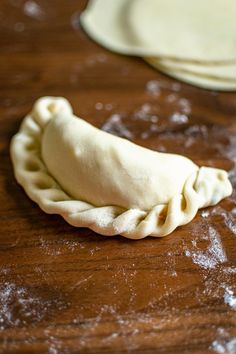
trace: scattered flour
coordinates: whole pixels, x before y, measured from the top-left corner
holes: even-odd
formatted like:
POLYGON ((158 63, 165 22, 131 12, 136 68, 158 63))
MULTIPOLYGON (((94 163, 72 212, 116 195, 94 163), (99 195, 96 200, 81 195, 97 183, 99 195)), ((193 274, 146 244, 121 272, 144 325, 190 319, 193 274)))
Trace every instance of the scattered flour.
POLYGON ((39 5, 39 4, 32 0, 29 0, 25 2, 23 10, 24 10, 25 15, 26 15, 33 18, 37 20, 42 20, 44 17, 44 12, 40 6, 39 5))
POLYGON ((160 83, 156 80, 151 80, 147 82, 146 87, 147 92, 151 95, 155 96, 159 96, 161 91, 160 83))
POLYGON ((201 216, 204 218, 208 218, 210 214, 211 213, 207 210, 203 210, 202 212, 201 210, 201 216))
POLYGON ((103 109, 103 104, 101 102, 97 102, 95 105, 96 110, 100 110, 99 111, 103 109))
POLYGON ((212 210, 211 215, 217 215, 222 217, 224 221, 225 224, 232 233, 236 235, 236 218, 233 212, 231 211, 227 211, 222 208, 223 207, 217 206, 212 210))
POLYGON ((135 120, 139 120, 153 123, 157 123, 159 119, 157 112, 159 109, 159 107, 157 106, 153 106, 148 103, 144 103, 140 108, 135 111, 133 116, 132 119, 135 120))
POLYGON ((144 131, 144 132, 141 133, 141 139, 146 140, 144 139, 148 139, 150 135, 149 132, 144 131))
POLYGON ((98 53, 100 54, 92 55, 87 58, 86 59, 84 63, 85 67, 88 66, 86 67, 91 67, 97 65, 101 65, 107 62, 107 56, 104 54, 102 53, 98 53))
MULTIPOLYGON (((230 160, 233 164, 233 165, 230 171, 229 172, 229 176, 234 187, 236 184, 236 136, 232 134, 228 134, 228 145, 222 144, 220 142, 216 144, 215 145, 215 146, 220 154, 230 160)), ((225 131, 224 134, 225 136, 225 131)))
POLYGON ((169 83, 165 81, 157 80, 149 80, 146 85, 146 92, 153 96, 158 96, 161 94, 161 90, 163 89, 168 90, 175 92, 179 92, 181 89, 181 84, 177 82, 175 83, 169 83))
POLYGON ((171 89, 176 92, 179 92, 181 89, 181 84, 179 82, 175 82, 171 84, 171 89))
POLYGON ((211 349, 217 353, 222 354, 235 354, 236 352, 236 337, 234 338, 232 338, 227 341, 221 341, 217 340, 213 341, 212 346, 211 344, 211 349))
POLYGON ((209 227, 209 232, 211 244, 209 250, 210 254, 220 263, 223 263, 227 261, 227 257, 225 251, 221 242, 221 239, 219 234, 213 227, 209 227))
POLYGON ((107 103, 106 105, 105 103, 105 110, 110 111, 113 109, 113 105, 111 103, 107 103))
POLYGON ((230 287, 226 286, 225 289, 224 298, 224 302, 229 305, 232 309, 236 310, 236 296, 235 296, 233 291, 230 287))
POLYGON ((176 123, 181 124, 188 123, 189 119, 187 115, 177 112, 174 112, 169 118, 170 121, 176 123))
POLYGON ((192 125, 185 131, 185 135, 188 137, 200 136, 201 137, 204 139, 207 139, 209 135, 209 131, 207 126, 205 125, 199 125, 196 124, 192 125))
POLYGON ((185 255, 192 258, 193 263, 194 263, 205 269, 211 269, 215 268, 218 264, 223 263, 227 261, 227 257, 225 251, 221 242, 220 236, 219 234, 213 227, 209 226, 209 230, 208 234, 209 236, 210 244, 207 250, 203 251, 198 249, 194 250, 187 250, 185 251, 185 255))
MULTIPOLYGON (((19 286, 14 283, 6 282, 0 285, 0 330, 10 327, 16 327, 24 325, 30 323, 40 322, 50 311, 55 306, 54 301, 43 296, 36 295, 33 290, 24 286, 19 286)), ((60 299, 55 299, 57 307, 63 309, 63 305, 60 299)))
POLYGON ((179 107, 181 112, 188 115, 189 114, 191 113, 191 104, 189 100, 185 98, 180 98, 178 102, 179 107))
POLYGON ((227 267, 223 269, 224 272, 228 274, 236 274, 236 268, 234 267, 227 267))
POLYGON ((133 138, 133 134, 132 133, 125 125, 122 120, 122 116, 120 114, 116 113, 114 114, 112 114, 101 128, 101 129, 105 131, 128 139, 132 139, 133 138))
POLYGON ((166 98, 167 103, 173 103, 177 102, 178 98, 178 96, 177 95, 172 93, 173 94, 169 94, 166 98))
POLYGON ((98 62, 103 63, 107 62, 107 58, 108 59, 106 54, 102 53, 100 53, 96 55, 96 58, 98 62))
POLYGON ((212 343, 209 349, 210 349, 216 353, 221 354, 235 354, 236 352, 236 337, 227 332, 223 327, 219 327, 221 328, 218 328, 216 334, 216 338, 212 343))
POLYGON ((134 114, 134 119, 138 120, 142 120, 147 121, 148 119, 148 114, 147 116, 148 111, 145 109, 144 108, 146 107, 142 106, 140 110, 137 110, 134 114))

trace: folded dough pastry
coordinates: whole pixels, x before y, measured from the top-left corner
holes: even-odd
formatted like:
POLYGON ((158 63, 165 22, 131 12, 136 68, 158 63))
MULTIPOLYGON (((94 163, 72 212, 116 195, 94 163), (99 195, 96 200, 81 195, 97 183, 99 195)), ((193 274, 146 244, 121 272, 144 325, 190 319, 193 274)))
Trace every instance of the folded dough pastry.
POLYGON ((32 111, 24 120, 19 131, 13 138, 11 144, 11 153, 16 179, 22 185, 29 197, 37 203, 45 212, 59 214, 70 224, 79 227, 88 227, 103 235, 114 235, 119 234, 132 239, 140 239, 149 235, 160 237, 171 233, 177 226, 185 224, 192 220, 199 208, 218 203, 221 199, 231 194, 232 188, 225 171, 206 167, 199 167, 190 160, 183 156, 157 152, 138 146, 131 142, 99 130, 83 120, 73 115, 71 107, 67 100, 63 98, 43 97, 36 102, 32 111))

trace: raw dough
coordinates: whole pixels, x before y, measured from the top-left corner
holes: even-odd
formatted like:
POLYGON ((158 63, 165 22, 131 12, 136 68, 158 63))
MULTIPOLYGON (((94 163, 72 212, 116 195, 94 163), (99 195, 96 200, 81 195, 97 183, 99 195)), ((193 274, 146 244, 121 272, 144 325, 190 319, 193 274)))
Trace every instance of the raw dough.
POLYGON ((236 91, 236 79, 235 81, 227 79, 223 79, 212 77, 202 74, 196 73, 183 69, 176 69, 166 65, 162 64, 154 58, 145 58, 146 61, 156 69, 166 74, 182 81, 202 88, 221 91, 236 91))
POLYGON ((217 169, 205 167, 200 168, 190 160, 182 156, 155 152, 136 145, 128 141, 101 131, 73 115, 68 101, 62 98, 44 97, 36 102, 32 111, 24 120, 19 131, 11 141, 11 153, 16 179, 22 185, 29 197, 37 203, 46 213, 56 213, 62 215, 70 224, 80 227, 88 227, 97 232, 104 235, 112 235, 119 234, 132 239, 139 239, 149 235, 156 236, 165 236, 174 230, 177 226, 185 224, 192 220, 199 208, 217 203, 223 198, 231 194, 232 188, 225 171, 217 169))
POLYGON ((140 47, 145 48, 148 52, 151 48, 159 56, 187 59, 194 59, 202 61, 221 61, 236 60, 236 23, 235 19, 236 9, 236 4, 235 0, 153 0, 133 0, 128 13, 128 19, 132 33, 140 47))
POLYGON ((236 8, 236 4, 235 0, 187 0, 117 0, 113 1, 109 0, 90 0, 87 7, 81 16, 81 22, 84 28, 93 39, 109 49, 124 54, 143 56, 156 56, 160 58, 178 58, 184 60, 197 60, 201 62, 207 61, 226 62, 233 61, 236 65, 236 23, 235 18, 236 8))
POLYGON ((81 23, 88 34, 96 41, 107 48, 118 53, 142 56, 154 67, 178 79, 200 87, 225 91, 236 91, 236 23, 234 17, 236 10, 236 2, 232 0, 211 0, 207 1, 203 0, 149 0, 145 1, 141 0, 90 0, 87 7, 81 16, 81 23))
POLYGON ((153 66, 156 61, 156 66, 161 65, 165 66, 167 68, 171 71, 183 71, 193 75, 197 75, 220 81, 221 80, 224 82, 231 82, 236 84, 236 64, 228 64, 226 65, 220 64, 202 63, 186 62, 182 61, 166 59, 150 58, 153 63, 153 66))
MULTIPOLYGON (((137 54, 148 55, 145 50, 135 45, 134 39, 129 31, 129 25, 125 15, 131 2, 126 0, 90 0, 86 8, 80 17, 81 24, 90 37, 103 46, 115 52, 129 55, 132 54, 137 54)), ((152 50, 149 55, 153 54, 152 50)))

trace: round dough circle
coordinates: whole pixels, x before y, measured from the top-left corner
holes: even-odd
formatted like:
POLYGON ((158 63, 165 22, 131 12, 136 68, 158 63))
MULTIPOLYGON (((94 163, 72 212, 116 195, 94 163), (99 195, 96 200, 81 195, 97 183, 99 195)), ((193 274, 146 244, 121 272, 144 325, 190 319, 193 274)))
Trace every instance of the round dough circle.
POLYGON ((111 51, 128 55, 132 54, 135 55, 139 53, 146 55, 148 54, 140 48, 136 46, 132 37, 129 31, 129 27, 125 16, 131 3, 126 0, 117 0, 113 1, 109 0, 90 0, 87 7, 81 14, 80 19, 83 28, 92 39, 111 51))
POLYGON ((133 0, 128 13, 128 19, 132 33, 140 47, 145 48, 148 53, 152 47, 152 51, 161 56, 176 58, 196 59, 202 61, 227 61, 236 59, 236 23, 235 19, 236 7, 236 2, 233 0, 197 0, 149 0, 145 1, 141 0, 133 0))

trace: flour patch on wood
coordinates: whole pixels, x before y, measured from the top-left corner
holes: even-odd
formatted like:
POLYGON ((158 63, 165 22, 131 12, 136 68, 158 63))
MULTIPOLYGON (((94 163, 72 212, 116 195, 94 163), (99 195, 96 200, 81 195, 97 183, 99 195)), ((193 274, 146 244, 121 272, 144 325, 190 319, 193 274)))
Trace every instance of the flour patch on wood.
MULTIPOLYGON (((20 326, 25 325, 30 322, 31 323, 39 322, 44 319, 53 308, 54 304, 54 299, 50 299, 45 296, 36 295, 34 290, 29 288, 25 286, 20 286, 15 283, 7 282, 0 285, 0 329, 4 329, 10 327, 16 327, 20 326)), ((60 299, 55 300, 58 308, 64 309, 63 304, 60 299)))
POLYGON ((219 329, 218 327, 216 334, 216 338, 212 343, 209 349, 218 354, 235 354, 236 352, 236 336, 231 336, 224 328, 220 327, 219 329))
POLYGON ((45 16, 45 14, 40 5, 36 2, 32 0, 27 0, 24 4, 23 10, 25 14, 26 15, 37 20, 43 20, 45 16))
POLYGON ((114 113, 116 114, 112 114, 103 125, 101 128, 103 130, 112 134, 132 140, 133 139, 133 135, 132 133, 123 122, 122 115, 118 113, 114 113))
POLYGON ((191 257, 192 261, 197 265, 205 269, 211 269, 215 268, 218 264, 227 262, 227 256, 222 243, 221 240, 220 234, 211 226, 210 225, 208 231, 209 241, 210 243, 207 249, 208 250, 203 250, 203 251, 196 248, 197 249, 191 250, 187 250, 186 249, 185 254, 187 257, 191 257))
POLYGON ((229 305, 233 310, 236 310, 236 295, 235 295, 233 290, 228 286, 225 286, 224 299, 225 304, 229 305))

